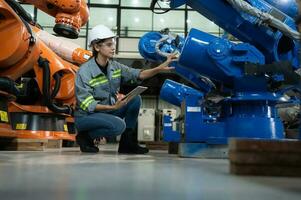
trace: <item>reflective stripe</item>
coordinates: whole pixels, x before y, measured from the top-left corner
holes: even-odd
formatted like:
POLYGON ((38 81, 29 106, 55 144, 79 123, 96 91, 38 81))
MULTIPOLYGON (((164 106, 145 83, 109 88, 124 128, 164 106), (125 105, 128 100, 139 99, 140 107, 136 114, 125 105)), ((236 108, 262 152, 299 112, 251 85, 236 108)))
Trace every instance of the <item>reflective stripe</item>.
POLYGON ((106 76, 102 75, 100 76, 95 78, 89 81, 90 86, 94 87, 98 85, 100 85, 108 82, 108 78, 107 80, 106 76))
POLYGON ((108 82, 107 78, 106 80, 103 80, 95 83, 90 86, 93 87, 104 84, 108 82))
POLYGON ((95 82, 101 81, 107 78, 103 75, 99 75, 101 76, 98 76, 90 80, 89 83, 90 85, 94 83, 95 82))
POLYGON ((94 100, 93 96, 91 96, 87 97, 81 104, 80 107, 84 110, 86 110, 88 108, 89 104, 93 102, 94 100))
POLYGON ((117 75, 112 75, 112 78, 116 78, 121 77, 121 74, 115 74, 117 75))
POLYGON ((94 99, 90 99, 92 100, 89 100, 86 104, 84 109, 87 110, 88 106, 94 101, 94 99))
POLYGON ((121 69, 120 69, 113 71, 113 75, 117 74, 121 74, 121 69))
POLYGON ((117 69, 119 70, 115 70, 113 73, 112 78, 116 78, 121 77, 121 69, 117 69))

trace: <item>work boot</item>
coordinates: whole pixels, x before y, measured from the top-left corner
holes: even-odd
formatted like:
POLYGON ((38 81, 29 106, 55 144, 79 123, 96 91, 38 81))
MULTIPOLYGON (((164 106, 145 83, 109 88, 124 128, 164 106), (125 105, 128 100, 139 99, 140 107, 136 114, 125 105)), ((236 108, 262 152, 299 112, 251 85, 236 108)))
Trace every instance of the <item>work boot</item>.
POLYGON ((119 143, 118 153, 129 154, 143 154, 148 153, 148 149, 143 147, 141 147, 137 144, 139 143, 134 142, 133 135, 133 130, 131 129, 126 129, 122 135, 119 143))
POLYGON ((132 137, 133 135, 132 140, 135 146, 137 146, 138 149, 140 149, 140 151, 144 151, 145 154, 149 152, 149 149, 145 147, 140 146, 138 142, 138 138, 137 131, 133 131, 132 134, 133 132, 132 137))
POLYGON ((76 141, 77 143, 80 147, 81 152, 91 153, 95 153, 99 152, 99 148, 95 146, 94 147, 94 143, 93 141, 90 137, 87 132, 79 132, 76 136, 76 141))

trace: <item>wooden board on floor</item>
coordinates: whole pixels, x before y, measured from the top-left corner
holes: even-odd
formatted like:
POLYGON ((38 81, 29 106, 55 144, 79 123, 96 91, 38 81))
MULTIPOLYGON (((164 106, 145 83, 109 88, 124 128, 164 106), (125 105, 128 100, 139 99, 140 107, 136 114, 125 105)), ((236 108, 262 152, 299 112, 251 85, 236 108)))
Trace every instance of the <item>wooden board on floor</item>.
POLYGON ((29 139, 11 138, 0 138, 0 150, 11 151, 43 151, 45 148, 47 141, 48 140, 36 139, 29 139))
POLYGON ((296 153, 276 152, 242 152, 230 150, 229 153, 229 158, 232 163, 244 164, 248 164, 253 165, 253 164, 264 165, 274 165, 283 166, 281 165, 288 166, 300 166, 301 169, 301 155, 300 153, 296 153))
POLYGON ((286 153, 292 152, 297 153, 297 152, 301 153, 301 141, 295 140, 281 140, 251 139, 238 139, 234 138, 229 140, 229 148, 230 150, 241 151, 262 152, 266 152, 264 151, 271 152, 288 152, 286 153))
POLYGON ((245 164, 247 165, 231 163, 230 166, 230 171, 232 174, 241 175, 250 175, 269 176, 281 176, 300 177, 301 175, 301 167, 299 166, 281 166, 273 165, 262 165, 254 164, 256 165, 245 164))
POLYGON ((273 140, 251 139, 231 139, 229 143, 229 149, 230 171, 231 173, 241 175, 253 175, 276 176, 301 176, 301 141, 295 140, 273 140))
POLYGON ((157 141, 153 142, 145 142, 146 146, 146 148, 150 149, 151 150, 168 150, 168 144, 169 143, 160 141, 157 141))

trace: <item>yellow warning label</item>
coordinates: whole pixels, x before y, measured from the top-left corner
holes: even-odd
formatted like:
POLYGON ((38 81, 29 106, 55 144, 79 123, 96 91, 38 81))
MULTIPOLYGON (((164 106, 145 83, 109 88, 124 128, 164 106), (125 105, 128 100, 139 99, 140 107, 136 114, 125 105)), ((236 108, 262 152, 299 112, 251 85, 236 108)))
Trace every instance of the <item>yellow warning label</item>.
POLYGON ((18 88, 21 89, 23 88, 23 83, 20 84, 15 86, 18 88))
POLYGON ((7 112, 0 110, 0 117, 1 121, 6 122, 8 122, 8 116, 7 112))
POLYGON ((68 127, 65 123, 64 125, 64 131, 67 132, 68 132, 68 127))
POLYGON ((19 123, 17 124, 16 125, 16 130, 25 130, 27 128, 27 124, 23 123, 19 123))

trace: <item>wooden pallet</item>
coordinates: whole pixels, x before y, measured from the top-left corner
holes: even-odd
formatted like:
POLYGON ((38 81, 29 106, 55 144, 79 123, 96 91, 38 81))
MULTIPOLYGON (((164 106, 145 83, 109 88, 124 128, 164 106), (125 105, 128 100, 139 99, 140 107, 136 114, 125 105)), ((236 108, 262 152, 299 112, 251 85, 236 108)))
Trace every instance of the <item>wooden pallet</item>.
POLYGON ((270 140, 248 139, 231 139, 229 143, 229 149, 230 171, 231 173, 241 175, 254 175, 277 176, 301 176, 301 141, 295 140, 270 140))
POLYGON ((62 147, 62 140, 48 140, 46 144, 46 148, 49 149, 61 149, 62 147))
POLYGON ((42 151, 45 149, 47 142, 47 140, 37 139, 29 139, 11 138, 0 138, 0 150, 11 151, 42 151))
POLYGON ((299 137, 299 129, 286 129, 285 132, 286 138, 291 139, 298 139, 299 137))

